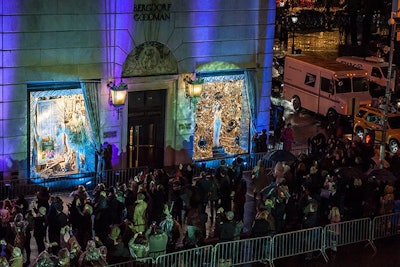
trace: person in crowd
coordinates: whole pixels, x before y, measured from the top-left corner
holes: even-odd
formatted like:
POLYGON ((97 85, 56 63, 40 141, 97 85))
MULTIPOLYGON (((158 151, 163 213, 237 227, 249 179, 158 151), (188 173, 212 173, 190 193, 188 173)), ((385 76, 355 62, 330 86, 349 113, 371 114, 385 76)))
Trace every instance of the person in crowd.
POLYGON ((11 235, 10 237, 10 224, 9 224, 11 220, 11 211, 4 205, 5 201, 3 201, 2 206, 0 209, 0 239, 3 239, 7 241, 8 242, 12 242, 13 239, 11 235))
POLYGON ((29 204, 27 200, 26 200, 24 195, 22 194, 20 194, 15 202, 14 206, 17 208, 17 213, 21 213, 25 216, 27 213, 29 209, 29 204))
MULTIPOLYGON (((337 223, 341 222, 341 215, 338 207, 334 206, 335 207, 332 207, 328 215, 328 219, 330 224, 339 224, 337 223)), ((335 253, 337 250, 337 242, 339 237, 340 231, 339 227, 338 225, 334 225, 331 239, 332 241, 332 249, 335 253)))
POLYGON ((235 192, 240 182, 243 177, 243 159, 240 157, 235 158, 232 163, 232 168, 233 174, 231 178, 233 180, 231 181, 232 187, 232 191, 235 192))
POLYGON ((37 245, 37 249, 39 254, 45 250, 45 245, 44 241, 46 237, 47 223, 46 216, 47 212, 45 206, 40 206, 37 212, 33 211, 32 211, 34 218, 34 222, 33 235, 35 239, 37 245))
POLYGON ((229 211, 225 213, 225 219, 220 222, 219 229, 219 241, 222 242, 233 241, 235 237, 236 226, 236 222, 234 220, 234 216, 235 216, 233 211, 229 211))
POLYGON ((276 231, 274 218, 267 209, 267 208, 264 203, 259 203, 257 207, 257 211, 253 223, 251 231, 251 237, 255 237, 272 236, 274 235, 276 231))
POLYGON ((190 248, 198 246, 203 244, 206 237, 206 228, 207 214, 201 213, 201 209, 197 206, 191 206, 187 213, 186 222, 187 229, 184 242, 185 247, 190 248))
POLYGON ((223 175, 228 175, 230 171, 230 167, 223 158, 220 162, 220 164, 217 168, 215 173, 215 177, 219 183, 223 175))
POLYGON ((104 246, 102 246, 98 248, 94 240, 90 240, 87 245, 85 250, 81 255, 78 262, 79 262, 79 266, 83 267, 96 266, 107 266, 108 263, 103 251, 106 250, 104 246))
POLYGON ((294 141, 294 134, 291 123, 288 123, 285 128, 281 131, 281 139, 283 143, 283 150, 287 151, 291 151, 294 141))
POLYGON ((54 236, 51 238, 55 238, 51 240, 49 236, 49 242, 57 244, 52 247, 52 253, 56 255, 60 249, 61 248, 59 244, 60 236, 61 229, 67 225, 68 223, 68 218, 66 214, 64 213, 63 208, 64 210, 62 199, 58 200, 55 206, 56 210, 56 214, 54 220, 54 226, 53 231, 54 229, 54 236))
POLYGON ((284 166, 282 162, 277 162, 274 168, 274 181, 265 189, 264 189, 262 193, 265 194, 266 199, 270 199, 273 203, 273 208, 271 212, 273 217, 275 218, 276 226, 276 230, 279 234, 285 230, 286 206, 291 195, 290 195, 288 187, 286 183, 285 174, 285 170, 284 166))
MULTIPOLYGON (((303 211, 302 224, 302 228, 305 229, 311 228, 319 226, 318 217, 318 203, 315 199, 309 198, 306 206, 303 211)), ((311 260, 314 255, 315 254, 311 252, 306 254, 306 260, 311 260)), ((316 238, 312 238, 307 241, 309 242, 314 242, 316 238)), ((311 233, 314 234, 316 233, 311 233)))
POLYGON ((154 221, 158 222, 158 223, 162 221, 164 216, 163 217, 164 207, 168 199, 167 193, 163 185, 161 184, 154 183, 153 187, 152 187, 149 192, 150 199, 157 200, 152 202, 152 207, 151 212, 149 218, 150 221, 154 221))
POLYGON ((99 191, 97 198, 96 196, 93 203, 94 211, 94 217, 93 224, 95 233, 98 238, 99 238, 101 242, 105 243, 109 230, 110 220, 108 214, 108 209, 109 209, 107 201, 107 194, 105 190, 105 186, 100 186, 99 191))
POLYGON ((246 180, 242 178, 238 184, 235 194, 233 198, 233 210, 235 214, 237 220, 242 221, 244 218, 245 205, 246 199, 247 189, 247 185, 246 180))
POLYGON ((200 178, 196 181, 196 185, 195 185, 198 191, 198 193, 200 197, 199 204, 202 212, 204 213, 206 209, 207 203, 208 205, 210 190, 212 185, 209 176, 204 172, 202 172, 200 178))
POLYGON ((81 247, 83 247, 88 241, 92 239, 92 233, 93 225, 92 221, 93 207, 88 203, 83 206, 81 210, 79 210, 79 223, 77 228, 77 232, 75 235, 81 247))
POLYGON ((161 255, 163 255, 167 253, 168 236, 167 235, 155 222, 150 225, 150 227, 145 231, 145 236, 149 243, 149 257, 156 258, 161 255))
POLYGON ((191 185, 193 182, 193 175, 194 177, 193 168, 191 165, 192 164, 188 164, 187 163, 186 168, 184 168, 182 172, 182 176, 186 178, 187 182, 187 183, 191 185))
MULTIPOLYGON (((235 216, 233 211, 229 211, 225 213, 225 217, 223 219, 220 223, 219 228, 219 242, 225 242, 234 241, 237 233, 237 228, 236 230, 237 225, 236 221, 233 220, 235 216)), ((233 250, 228 251, 224 252, 224 255, 222 255, 226 258, 222 260, 226 263, 227 263, 231 262, 233 255, 237 252, 234 247, 233 250)))
POLYGON ((182 216, 182 211, 184 210, 184 206, 188 206, 189 204, 189 196, 187 196, 187 188, 192 186, 190 185, 184 185, 182 176, 176 176, 170 183, 168 189, 169 187, 169 200, 174 203, 173 210, 172 208, 171 215, 180 223, 184 222, 183 221, 182 216), (184 198, 181 196, 185 195, 185 197, 184 198))
POLYGON ((27 223, 26 229, 25 232, 25 240, 24 245, 25 255, 26 260, 24 264, 27 266, 30 264, 31 250, 31 246, 30 246, 32 234, 31 232, 34 230, 34 217, 31 210, 28 210, 24 216, 24 218, 27 223))
POLYGON ((149 243, 144 234, 140 233, 135 233, 135 234, 130 240, 128 245, 131 258, 136 259, 144 258, 148 257, 149 251, 149 243))
POLYGON ((256 153, 260 152, 259 139, 258 132, 255 132, 252 137, 251 140, 251 153, 256 153))
POLYGON ((28 225, 28 223, 24 218, 24 216, 20 213, 18 213, 14 218, 14 220, 11 224, 12 230, 14 235, 14 239, 13 246, 16 247, 20 248, 21 252, 24 248, 26 236, 26 229, 28 225))
POLYGON ((89 194, 86 190, 86 188, 82 185, 78 185, 76 189, 75 190, 71 192, 69 197, 72 199, 75 197, 77 197, 79 198, 81 203, 91 202, 90 201, 91 199, 89 194))
POLYGON ((228 173, 224 171, 223 170, 220 174, 219 187, 221 203, 220 206, 226 211, 230 211, 232 208, 231 198, 232 188, 231 180, 228 173))
POLYGON ((169 206, 165 203, 163 213, 165 216, 164 220, 161 221, 159 225, 162 230, 167 234, 168 238, 167 248, 167 252, 173 252, 179 246, 182 241, 183 235, 183 230, 181 226, 177 220, 173 219, 172 215, 171 215, 169 206))
POLYGON ((49 188, 47 187, 41 187, 39 191, 37 192, 36 196, 37 200, 37 204, 38 208, 42 206, 43 206, 47 209, 45 210, 49 210, 49 205, 50 195, 49 188))
POLYGON ((214 222, 215 215, 216 211, 218 208, 218 203, 220 199, 220 195, 219 184, 215 176, 216 175, 211 175, 210 177, 211 187, 210 185, 209 198, 209 215, 211 224, 215 223, 214 222))
POLYGON ((145 196, 143 193, 139 193, 137 197, 136 205, 134 210, 133 223, 135 232, 140 232, 144 233, 146 229, 147 222, 146 217, 147 204, 145 201, 145 196))
POLYGON ((268 144, 267 146, 268 137, 266 131, 267 131, 266 129, 262 129, 262 131, 259 137, 258 136, 259 148, 260 148, 259 152, 267 152, 268 150, 268 144))
POLYGON ((274 146, 275 149, 281 149, 281 134, 283 127, 284 129, 285 122, 283 119, 283 117, 279 116, 279 118, 278 118, 275 126, 274 127, 274 134, 273 138, 274 146))
POLYGON ((107 263, 112 264, 114 264, 124 262, 129 260, 129 252, 128 248, 123 242, 119 225, 114 225, 111 229, 109 236, 106 242, 107 254, 107 263))

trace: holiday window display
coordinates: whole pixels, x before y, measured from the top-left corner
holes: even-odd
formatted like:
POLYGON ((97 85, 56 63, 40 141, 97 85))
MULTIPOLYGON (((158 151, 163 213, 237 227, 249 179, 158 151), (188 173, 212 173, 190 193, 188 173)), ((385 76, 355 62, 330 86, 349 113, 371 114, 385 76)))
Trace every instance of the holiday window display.
POLYGON ((87 115, 83 95, 80 90, 60 90, 56 96, 54 92, 49 92, 47 96, 44 91, 32 93, 36 97, 31 98, 31 173, 36 177, 44 178, 62 175, 84 172, 88 169, 86 159, 88 151, 90 150, 88 136, 87 132, 89 128, 87 115))
POLYGON ((231 154, 233 155, 246 153, 248 150, 247 143, 248 137, 249 119, 248 112, 242 112, 248 109, 247 103, 247 98, 243 98, 245 90, 243 79, 233 80, 222 79, 204 83, 201 96, 196 106, 195 113, 194 153, 194 159, 211 158, 224 154, 231 154))

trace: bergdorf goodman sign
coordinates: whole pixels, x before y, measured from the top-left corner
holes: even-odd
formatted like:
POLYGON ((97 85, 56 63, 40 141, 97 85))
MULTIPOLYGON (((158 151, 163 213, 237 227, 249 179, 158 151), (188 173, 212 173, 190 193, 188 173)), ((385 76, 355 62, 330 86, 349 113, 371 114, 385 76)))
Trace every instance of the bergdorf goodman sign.
POLYGON ((172 4, 170 3, 154 3, 150 4, 135 4, 134 7, 134 17, 135 21, 151 21, 170 20, 170 11, 172 4))

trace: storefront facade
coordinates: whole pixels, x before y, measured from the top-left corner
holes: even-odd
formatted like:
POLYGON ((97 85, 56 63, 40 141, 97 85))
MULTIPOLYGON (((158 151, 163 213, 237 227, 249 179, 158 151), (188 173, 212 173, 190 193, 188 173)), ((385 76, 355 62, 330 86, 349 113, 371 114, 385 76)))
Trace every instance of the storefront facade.
POLYGON ((108 164, 115 169, 146 165, 151 167, 172 166, 198 159, 251 152, 250 141, 252 133, 269 127, 270 93, 275 17, 275 1, 215 1, 153 0, 55 1, 47 0, 28 1, 18 0, 11 3, 1 1, 2 15, 1 52, 2 60, 0 106, 0 178, 6 180, 16 176, 20 178, 48 177, 93 171, 108 164), (110 87, 117 86, 126 84, 127 96, 124 106, 115 106, 110 103, 110 87), (196 82, 202 82, 202 93, 197 98, 190 95, 190 87, 196 82), (104 150, 109 153, 106 164, 94 159, 104 150))

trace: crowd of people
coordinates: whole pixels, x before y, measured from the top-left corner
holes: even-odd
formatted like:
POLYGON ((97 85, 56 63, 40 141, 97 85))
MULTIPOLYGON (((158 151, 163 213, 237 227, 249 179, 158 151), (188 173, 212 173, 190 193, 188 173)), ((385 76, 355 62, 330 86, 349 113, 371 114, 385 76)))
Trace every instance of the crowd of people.
MULTIPOLYGON (((379 149, 372 144, 366 144, 357 138, 350 140, 337 138, 332 134, 328 139, 322 132, 309 139, 309 153, 299 155, 297 161, 290 163, 278 162, 271 173, 268 169, 264 170, 261 163, 253 169, 253 179, 269 180, 268 185, 255 191, 255 197, 261 207, 259 214, 267 210, 268 215, 274 223, 274 233, 321 226, 346 220, 365 218, 372 218, 376 216, 400 211, 400 179, 396 179, 400 174, 400 151, 393 155, 387 152, 382 163, 379 149), (376 172, 383 167, 386 172, 376 172), (383 173, 377 177, 373 173, 383 173)), ((388 231, 390 227, 399 227, 399 225, 386 225, 388 231)))
POLYGON ((98 184, 90 194, 82 184, 69 194, 69 202, 64 204, 65 198, 52 195, 49 188, 44 187, 36 194, 36 198, 30 204, 22 195, 16 200, 3 199, 0 211, 1 224, 0 235, 2 250, 0 257, 3 266, 104 266, 140 258, 153 257, 179 250, 200 246, 206 243, 209 238, 228 240, 239 238, 243 223, 238 223, 243 220, 245 189, 241 165, 242 161, 238 158, 232 167, 223 163, 216 171, 206 170, 194 180, 191 165, 180 166, 173 175, 168 175, 164 169, 157 169, 149 173, 141 173, 131 178, 127 184, 118 184, 112 185, 98 184), (37 246, 38 256, 34 262, 30 262, 32 237, 37 246), (215 231, 211 232, 206 229, 206 224, 209 220, 215 225, 215 231), (234 204, 238 212, 233 213, 231 192, 236 191, 234 204), (212 213, 205 210, 208 205, 212 213))
POLYGON ((274 147, 280 148, 286 151, 291 151, 294 143, 295 143, 294 133, 290 122, 285 125, 283 121, 279 121, 274 128, 273 136, 268 137, 266 129, 263 129, 260 135, 256 131, 252 137, 252 145, 251 149, 252 153, 262 153, 268 151, 268 143, 274 147))
MULTIPOLYGON (((223 159, 217 169, 203 169, 199 177, 193 177, 192 165, 180 165, 172 176, 163 169, 157 169, 149 173, 141 173, 131 178, 127 184, 104 185, 99 183, 90 194, 82 184, 70 193, 68 203, 64 203, 62 198, 52 195, 45 186, 38 192, 34 201, 30 204, 22 195, 14 200, 3 199, 0 211, 1 226, 0 230, 1 266, 102 266, 137 259, 157 256, 176 251, 200 246, 214 242, 222 242, 238 240, 245 234, 252 237, 271 236, 278 233, 324 225, 352 219, 374 216, 400 210, 399 183, 366 175, 376 167, 374 149, 356 140, 343 141, 318 135, 310 140, 310 155, 300 155, 295 162, 277 162, 272 171, 264 168, 262 160, 253 170, 252 181, 243 176, 243 161, 239 156, 229 166, 223 159), (250 229, 245 229, 244 224, 246 193, 251 182, 254 188, 254 218, 250 229), (37 246, 39 255, 34 262, 30 262, 32 236, 37 246), (266 186, 259 188, 255 186, 259 180, 267 181, 266 186), (350 169, 359 171, 343 172, 350 169)), ((386 158, 387 167, 399 165, 400 153, 386 158)), ((394 175, 398 176, 400 171, 392 168, 394 175)))

